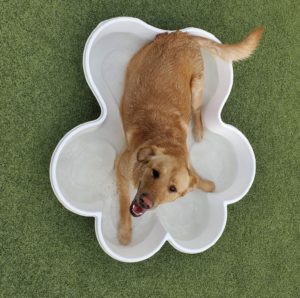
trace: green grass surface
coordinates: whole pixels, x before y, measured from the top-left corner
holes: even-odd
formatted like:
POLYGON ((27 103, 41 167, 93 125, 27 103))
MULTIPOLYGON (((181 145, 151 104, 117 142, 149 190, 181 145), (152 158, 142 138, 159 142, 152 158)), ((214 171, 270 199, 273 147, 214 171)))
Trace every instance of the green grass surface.
POLYGON ((274 1, 185 1, 36 1, 0 1, 0 141, 0 297, 298 297, 299 293, 299 250, 299 185, 300 181, 299 146, 300 117, 299 112, 299 56, 295 46, 299 43, 299 1, 274 1), (227 227, 217 244, 202 254, 188 255, 178 252, 167 244, 151 259, 138 264, 125 264, 113 260, 102 251, 95 237, 94 220, 70 213, 57 201, 51 189, 48 172, 51 154, 61 137, 76 125, 98 117, 100 110, 85 81, 81 64, 84 45, 89 34, 101 20, 122 15, 138 17, 155 26, 166 29, 176 29, 191 26, 202 28, 214 34, 223 41, 230 42, 238 41, 255 25, 265 25, 266 31, 261 46, 251 59, 234 65, 235 80, 232 92, 222 114, 224 120, 239 128, 251 140, 257 159, 257 173, 254 185, 243 200, 229 207, 227 227))

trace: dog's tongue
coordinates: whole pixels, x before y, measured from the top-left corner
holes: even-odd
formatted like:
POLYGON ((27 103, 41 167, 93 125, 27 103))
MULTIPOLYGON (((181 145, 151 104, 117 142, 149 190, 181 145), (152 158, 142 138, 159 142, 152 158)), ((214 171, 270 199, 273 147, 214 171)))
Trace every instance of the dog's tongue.
POLYGON ((144 214, 146 210, 147 209, 145 209, 138 205, 137 201, 138 200, 134 199, 131 204, 130 209, 131 214, 135 217, 138 217, 144 214))

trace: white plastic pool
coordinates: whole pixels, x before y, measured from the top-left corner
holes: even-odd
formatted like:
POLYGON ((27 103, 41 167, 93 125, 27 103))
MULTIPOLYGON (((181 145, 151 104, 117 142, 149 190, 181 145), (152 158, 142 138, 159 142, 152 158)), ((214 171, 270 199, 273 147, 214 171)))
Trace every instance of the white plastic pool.
MULTIPOLYGON (((116 154, 122 149, 124 139, 118 107, 123 89, 124 74, 128 61, 139 48, 154 38, 157 34, 166 31, 151 26, 138 19, 125 17, 111 19, 100 23, 87 40, 83 56, 83 66, 86 79, 101 108, 101 114, 98 119, 78 126, 65 135, 54 151, 50 166, 50 178, 53 189, 60 202, 69 210, 79 215, 94 217, 97 238, 103 250, 115 259, 126 262, 137 262, 148 258, 158 251, 165 241, 169 241, 176 249, 186 253, 199 253, 211 247, 220 237, 225 227, 227 215, 227 205, 238 201, 247 193, 253 182, 255 174, 255 157, 250 144, 243 134, 235 128, 222 122, 220 115, 231 89, 233 81, 233 66, 203 51, 205 67, 205 103, 202 114, 205 131, 203 140, 199 143, 195 143, 190 133, 188 141, 193 166, 202 176, 215 182, 217 192, 208 194, 197 190, 172 203, 162 205, 154 211, 148 212, 140 218, 133 218, 133 240, 128 246, 121 246, 117 240, 118 208, 118 199, 116 191, 113 165, 116 154)), ((195 28, 187 28, 182 30, 194 35, 200 35, 218 41, 211 33, 195 28)))

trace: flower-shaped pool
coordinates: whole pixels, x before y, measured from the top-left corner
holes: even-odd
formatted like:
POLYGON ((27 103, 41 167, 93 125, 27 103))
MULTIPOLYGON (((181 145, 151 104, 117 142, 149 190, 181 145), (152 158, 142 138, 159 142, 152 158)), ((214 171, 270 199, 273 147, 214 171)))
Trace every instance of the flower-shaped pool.
MULTIPOLYGON (((152 40, 158 34, 166 31, 151 26, 138 19, 126 17, 121 17, 108 20, 99 24, 91 34, 86 43, 83 56, 83 66, 86 79, 101 108, 101 114, 98 119, 78 126, 66 134, 56 147, 51 160, 50 169, 51 184, 58 199, 68 210, 83 216, 95 217, 95 225, 97 238, 104 251, 117 260, 128 262, 136 262, 149 258, 167 241, 179 251, 187 253, 199 253, 211 247, 221 235, 225 227, 227 215, 227 205, 240 200, 247 192, 251 186, 255 175, 255 157, 249 142, 239 130, 222 122, 220 114, 232 87, 233 77, 232 65, 203 51, 205 70, 205 104, 202 111, 202 117, 205 130, 203 140, 199 143, 195 143, 190 133, 187 141, 190 149, 191 160, 194 167, 202 176, 215 182, 217 190, 213 193, 204 193, 199 190, 192 192, 172 203, 162 205, 154 211, 148 212, 140 218, 133 218, 133 237, 131 243, 127 246, 120 245, 117 239, 118 211, 118 198, 115 185, 114 168, 114 159, 125 143, 118 107, 123 90, 123 81, 127 63, 134 53, 146 43, 152 40)), ((218 41, 211 33, 195 28, 187 28, 182 30, 194 35, 199 35, 218 41)))

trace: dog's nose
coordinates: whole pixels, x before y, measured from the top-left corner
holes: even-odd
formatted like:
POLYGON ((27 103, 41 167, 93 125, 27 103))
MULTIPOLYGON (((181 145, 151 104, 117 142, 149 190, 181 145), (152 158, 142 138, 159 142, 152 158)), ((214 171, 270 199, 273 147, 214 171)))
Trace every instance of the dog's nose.
POLYGON ((146 193, 142 193, 140 196, 139 202, 142 207, 146 209, 148 209, 152 208, 153 204, 153 202, 146 193))

